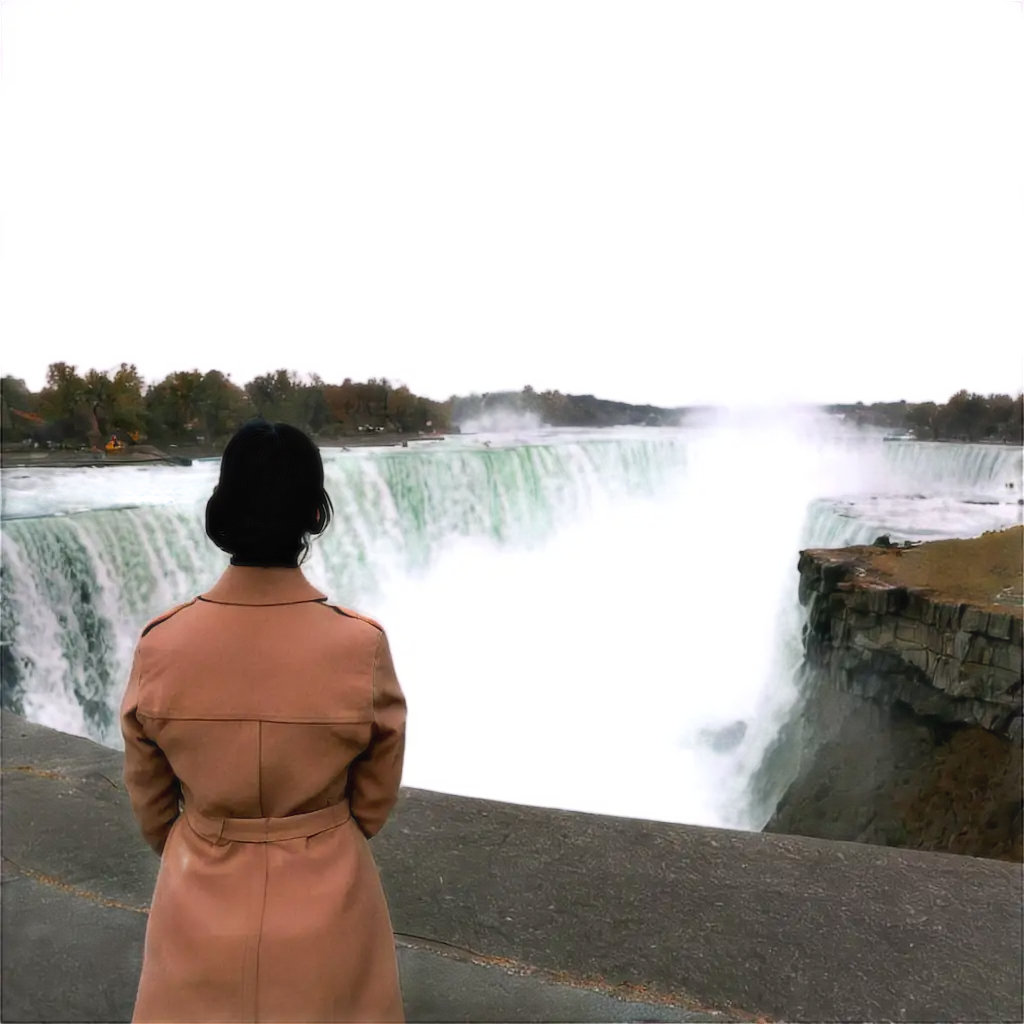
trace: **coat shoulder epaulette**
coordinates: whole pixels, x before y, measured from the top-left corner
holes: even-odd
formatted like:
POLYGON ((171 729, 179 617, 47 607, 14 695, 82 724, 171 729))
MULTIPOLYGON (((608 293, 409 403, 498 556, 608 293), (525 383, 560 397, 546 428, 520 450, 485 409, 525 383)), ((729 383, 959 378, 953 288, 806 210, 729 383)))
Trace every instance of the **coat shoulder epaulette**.
POLYGON ((146 636, 148 632, 156 626, 170 618, 183 609, 195 603, 196 597, 174 607, 149 621, 142 631, 142 637, 146 636))
POLYGON ((343 616, 360 620, 369 624, 381 632, 384 632, 383 627, 379 622, 369 617, 357 612, 337 605, 327 604, 326 606, 343 616))

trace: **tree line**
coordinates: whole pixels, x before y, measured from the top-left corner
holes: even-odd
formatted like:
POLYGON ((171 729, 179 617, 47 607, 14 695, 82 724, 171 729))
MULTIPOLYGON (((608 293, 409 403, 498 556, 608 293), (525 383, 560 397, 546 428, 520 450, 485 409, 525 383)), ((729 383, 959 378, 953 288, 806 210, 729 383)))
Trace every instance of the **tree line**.
POLYGON ((496 411, 535 416, 543 424, 554 427, 600 427, 626 425, 671 426, 678 423, 684 410, 663 408, 649 405, 634 405, 597 398, 592 395, 571 395, 562 393, 557 390, 538 392, 528 384, 521 392, 501 392, 478 394, 452 399, 452 415, 455 422, 466 422, 496 411))
POLYGON ((927 402, 917 403, 899 402, 829 406, 828 412, 842 415, 854 424, 877 426, 900 431, 911 431, 920 440, 980 442, 985 441, 1012 444, 1024 444, 1024 395, 990 394, 986 395, 960 390, 944 403, 927 402))
POLYGON ((435 402, 383 378, 329 385, 316 375, 304 380, 292 371, 282 369, 258 376, 241 386, 219 370, 174 372, 158 382, 147 384, 134 364, 122 363, 116 370, 79 372, 75 366, 59 362, 49 365, 43 390, 33 393, 22 380, 7 375, 0 380, 0 402, 4 440, 96 447, 113 437, 126 443, 203 443, 214 445, 226 441, 241 424, 255 416, 291 423, 321 439, 352 436, 367 430, 401 433, 442 432, 451 430, 451 402, 435 402))
POLYGON ((549 426, 599 427, 617 425, 671 425, 678 422, 680 410, 643 406, 526 387, 519 391, 452 396, 442 403, 414 394, 405 386, 395 386, 385 378, 329 384, 315 374, 304 380, 292 371, 280 369, 239 385, 221 371, 179 371, 151 385, 145 382, 134 364, 122 363, 116 370, 79 372, 76 366, 60 362, 49 365, 44 389, 34 394, 21 379, 8 376, 0 380, 3 440, 97 447, 113 437, 130 444, 147 440, 157 444, 224 443, 242 423, 255 416, 292 423, 322 441, 350 437, 367 430, 400 433, 452 432, 459 424, 497 410, 530 414, 549 426))
MULTIPOLYGON (((522 390, 455 396, 440 402, 419 396, 385 378, 329 384, 315 374, 303 379, 293 371, 281 369, 258 376, 241 386, 219 370, 175 372, 149 385, 134 364, 123 363, 115 370, 78 372, 76 366, 57 361, 48 367, 44 389, 33 393, 22 380, 7 375, 0 380, 0 425, 4 441, 31 441, 69 446, 99 446, 114 436, 127 443, 223 444, 243 422, 255 416, 292 423, 321 440, 342 439, 368 430, 401 433, 452 432, 462 423, 499 411, 531 415, 544 424, 556 427, 600 427, 620 425, 670 426, 683 421, 690 410, 623 403, 525 386, 522 390)), ((825 406, 854 424, 878 426, 895 431, 913 431, 919 439, 1024 443, 1024 403, 1021 395, 982 395, 962 390, 943 403, 898 402, 825 406)))

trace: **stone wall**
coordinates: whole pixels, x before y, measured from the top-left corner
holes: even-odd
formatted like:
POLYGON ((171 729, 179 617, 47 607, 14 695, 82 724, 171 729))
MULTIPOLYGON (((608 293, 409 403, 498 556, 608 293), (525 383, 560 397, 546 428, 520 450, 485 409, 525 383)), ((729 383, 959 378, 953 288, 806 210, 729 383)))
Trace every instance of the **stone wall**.
POLYGON ((809 607, 805 638, 804 684, 808 693, 804 717, 804 751, 798 778, 787 791, 765 830, 1015 860, 1022 860, 1021 738, 1022 620, 1020 608, 966 603, 902 584, 890 573, 877 572, 871 548, 803 552, 799 562, 801 602, 809 607))

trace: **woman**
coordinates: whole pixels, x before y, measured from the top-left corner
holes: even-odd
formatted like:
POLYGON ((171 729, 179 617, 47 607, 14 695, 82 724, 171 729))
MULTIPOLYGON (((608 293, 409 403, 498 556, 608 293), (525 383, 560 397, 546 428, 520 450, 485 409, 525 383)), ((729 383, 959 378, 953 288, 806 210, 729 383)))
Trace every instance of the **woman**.
POLYGON ((398 796, 404 752, 405 705, 383 629, 374 621, 333 605, 307 582, 299 566, 309 552, 310 536, 324 533, 333 512, 317 447, 295 427, 255 420, 242 427, 225 448, 218 483, 206 509, 206 533, 232 560, 213 589, 148 623, 138 644, 122 709, 126 784, 143 836, 162 858, 152 904, 134 1021, 399 1021, 404 1019, 389 912, 368 841, 383 826, 398 796))

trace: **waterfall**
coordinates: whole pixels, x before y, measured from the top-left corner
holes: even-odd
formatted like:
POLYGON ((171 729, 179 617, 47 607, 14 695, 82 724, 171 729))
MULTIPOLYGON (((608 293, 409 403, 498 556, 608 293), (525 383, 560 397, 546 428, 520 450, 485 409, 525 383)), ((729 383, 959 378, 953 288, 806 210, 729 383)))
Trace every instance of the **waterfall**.
MULTIPOLYGON (((207 465, 128 478, 115 476, 132 470, 68 471, 55 495, 28 486, 5 497, 2 565, 4 705, 45 724, 119 746, 116 712, 139 630, 152 616, 211 587, 227 560, 204 535, 203 508, 214 480, 207 465), (114 494, 117 501, 175 497, 177 504, 143 504, 82 510, 69 515, 53 511, 54 503, 75 506, 109 497, 100 487, 107 482, 128 492, 114 494)), ((471 537, 518 549, 533 547, 606 503, 663 494, 685 465, 685 444, 672 438, 647 441, 622 440, 453 450, 427 449, 325 454, 325 482, 336 508, 336 524, 315 546, 306 570, 312 582, 340 603, 361 606, 374 601, 390 575, 424 574, 450 541, 471 537)), ((34 482, 31 474, 20 473, 22 482, 34 482)))
MULTIPOLYGON (((335 600, 383 620, 411 708, 406 780, 411 785, 490 798, 631 816, 746 828, 762 827, 792 762, 792 723, 799 718, 802 610, 796 600, 798 550, 870 542, 884 532, 895 540, 970 535, 1020 522, 1020 450, 990 446, 890 443, 805 422, 744 422, 725 419, 696 429, 495 434, 393 449, 324 450, 325 475, 337 517, 305 567, 311 582, 335 600)), ((4 706, 48 725, 120 747, 117 710, 139 629, 152 616, 211 587, 228 559, 205 538, 202 510, 218 474, 216 461, 186 467, 126 467, 104 470, 5 470, 0 581, 4 706)))
POLYGON ((940 489, 944 492, 977 496, 986 495, 1004 499, 1008 493, 1020 498, 1024 472, 1021 449, 1002 445, 894 441, 883 444, 884 463, 887 473, 889 487, 901 493, 914 488, 930 490, 940 489), (1013 488, 1005 487, 1012 482, 1013 488))

